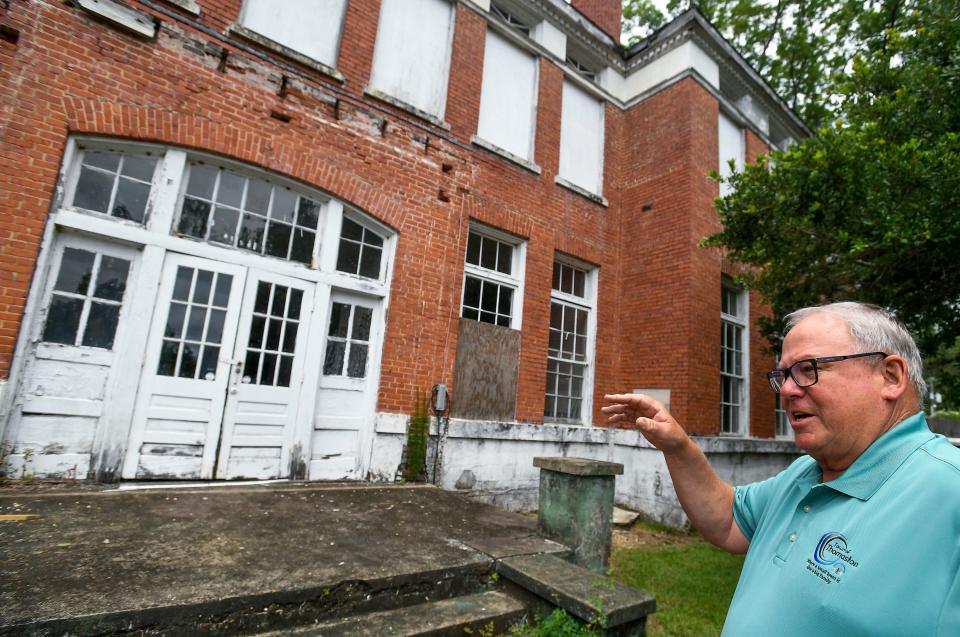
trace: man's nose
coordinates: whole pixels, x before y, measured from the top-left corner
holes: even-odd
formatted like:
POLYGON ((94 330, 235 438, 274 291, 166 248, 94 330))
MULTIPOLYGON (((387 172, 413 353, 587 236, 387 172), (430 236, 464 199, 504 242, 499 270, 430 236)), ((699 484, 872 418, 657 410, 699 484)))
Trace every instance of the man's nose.
POLYGON ((782 385, 781 384, 780 393, 781 397, 786 396, 788 397, 801 395, 805 392, 806 388, 798 386, 791 374, 787 374, 782 385))

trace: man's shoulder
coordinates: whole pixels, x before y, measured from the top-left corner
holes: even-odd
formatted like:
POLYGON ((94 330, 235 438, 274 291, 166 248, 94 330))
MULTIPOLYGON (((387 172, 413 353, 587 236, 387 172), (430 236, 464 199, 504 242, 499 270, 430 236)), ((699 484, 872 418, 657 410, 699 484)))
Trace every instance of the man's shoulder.
POLYGON ((955 446, 947 439, 941 435, 935 435, 932 439, 920 447, 919 451, 928 458, 932 469, 941 468, 945 471, 947 475, 960 481, 960 449, 955 446))

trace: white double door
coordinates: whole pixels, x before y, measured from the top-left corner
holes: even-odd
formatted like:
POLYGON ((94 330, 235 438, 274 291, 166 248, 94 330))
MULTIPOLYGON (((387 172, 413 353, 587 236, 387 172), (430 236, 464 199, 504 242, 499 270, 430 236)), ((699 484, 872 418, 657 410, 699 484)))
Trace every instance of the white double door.
POLYGON ((245 478, 268 479, 288 476, 304 374, 304 362, 315 289, 314 283, 255 269, 169 252, 165 261, 140 382, 123 477, 128 478, 224 479, 245 478))

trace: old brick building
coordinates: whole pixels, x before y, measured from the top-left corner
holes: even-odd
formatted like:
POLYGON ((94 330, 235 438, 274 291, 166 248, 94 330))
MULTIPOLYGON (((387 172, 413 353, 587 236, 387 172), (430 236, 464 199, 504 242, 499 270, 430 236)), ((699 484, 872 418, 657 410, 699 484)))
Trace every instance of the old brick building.
POLYGON ((463 488, 510 479, 510 470, 483 477, 484 467, 565 441, 583 445, 582 451, 635 444, 602 430, 601 397, 606 392, 642 388, 665 398, 691 432, 742 439, 775 438, 774 401, 761 376, 772 364, 752 323, 763 307, 728 282, 729 264, 697 242, 718 227, 709 172, 809 134, 803 125, 694 9, 626 52, 618 46, 619 0, 303 0, 275 3, 264 0, 12 0, 0 6, 0 256, 0 363, 5 461, 9 472, 101 478, 393 477, 416 390, 446 383, 454 398, 449 436, 475 445, 445 450, 445 483, 463 488), (504 451, 509 440, 530 443, 526 451, 504 451))

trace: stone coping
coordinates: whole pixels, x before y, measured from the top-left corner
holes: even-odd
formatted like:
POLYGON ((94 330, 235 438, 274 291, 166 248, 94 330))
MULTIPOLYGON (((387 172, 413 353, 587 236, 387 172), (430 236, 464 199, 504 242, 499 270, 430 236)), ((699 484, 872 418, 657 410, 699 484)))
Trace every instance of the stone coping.
POLYGON ((586 458, 568 457, 534 457, 533 465, 540 468, 571 475, 584 476, 603 476, 622 475, 624 471, 624 464, 609 462, 586 458))

